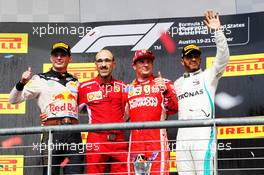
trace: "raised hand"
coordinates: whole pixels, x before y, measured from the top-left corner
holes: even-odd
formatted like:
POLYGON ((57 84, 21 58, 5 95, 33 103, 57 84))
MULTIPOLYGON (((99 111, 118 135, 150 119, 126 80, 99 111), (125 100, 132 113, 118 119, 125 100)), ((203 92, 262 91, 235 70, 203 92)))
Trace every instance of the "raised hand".
POLYGON ((159 86, 159 87, 163 93, 164 92, 168 89, 167 88, 165 82, 161 75, 160 70, 158 73, 158 77, 155 78, 154 81, 157 86, 159 86))
POLYGON ((20 82, 24 84, 25 84, 31 79, 32 75, 32 71, 31 67, 28 67, 28 71, 27 69, 24 73, 23 71, 20 82))
POLYGON ((218 13, 215 12, 211 10, 207 11, 206 11, 204 15, 205 15, 205 19, 204 22, 207 26, 207 27, 216 31, 220 29, 221 25, 219 18, 219 17, 218 13))

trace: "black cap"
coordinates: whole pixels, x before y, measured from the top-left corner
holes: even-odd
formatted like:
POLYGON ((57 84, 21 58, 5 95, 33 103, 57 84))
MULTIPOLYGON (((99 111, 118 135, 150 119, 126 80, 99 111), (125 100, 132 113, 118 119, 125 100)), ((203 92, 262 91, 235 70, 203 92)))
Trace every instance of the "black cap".
POLYGON ((57 42, 53 44, 51 50, 51 54, 53 54, 57 52, 62 50, 62 51, 66 52, 70 57, 71 53, 71 49, 70 46, 66 43, 62 42, 57 42))
POLYGON ((201 54, 200 48, 196 45, 194 44, 188 44, 190 45, 185 45, 187 46, 183 47, 182 52, 182 57, 183 57, 191 53, 195 52, 199 54, 201 54))

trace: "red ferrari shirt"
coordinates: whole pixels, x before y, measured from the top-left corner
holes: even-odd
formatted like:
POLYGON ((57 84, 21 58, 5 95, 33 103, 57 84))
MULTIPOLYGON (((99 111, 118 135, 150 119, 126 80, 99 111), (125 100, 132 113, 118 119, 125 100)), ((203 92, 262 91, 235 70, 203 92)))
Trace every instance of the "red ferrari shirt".
POLYGON ((138 82, 137 80, 133 81, 131 85, 127 87, 128 91, 127 98, 129 110, 130 118, 130 122, 151 121, 161 121, 166 119, 167 115, 171 115, 176 113, 178 109, 178 102, 175 91, 174 91, 172 82, 168 79, 164 79, 167 89, 166 94, 163 94, 159 87, 155 85, 154 81, 155 77, 151 76, 148 81, 142 82, 138 82))
POLYGON ((103 84, 99 76, 94 79, 84 82, 79 85, 78 92, 78 102, 79 106, 86 105, 88 110, 89 119, 89 123, 96 124, 101 123, 105 123, 124 122, 124 108, 125 104, 124 97, 124 90, 126 86, 124 82, 118 80, 112 79, 109 84, 103 84))

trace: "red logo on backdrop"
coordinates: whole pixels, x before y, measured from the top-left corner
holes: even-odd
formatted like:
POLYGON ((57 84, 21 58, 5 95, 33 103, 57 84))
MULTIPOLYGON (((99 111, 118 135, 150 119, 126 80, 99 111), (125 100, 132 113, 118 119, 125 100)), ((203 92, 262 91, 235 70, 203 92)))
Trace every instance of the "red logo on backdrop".
POLYGON ((28 34, 16 33, 3 33, 1 34, 0 35, 0 53, 27 53, 28 47, 28 34))
POLYGON ((0 40, 1 45, 1 49, 21 49, 21 43, 22 39, 20 38, 8 38, 10 37, 5 38, 1 37, 0 40))
POLYGON ((17 160, 0 160, 0 173, 1 171, 8 172, 16 171, 17 167, 17 160))

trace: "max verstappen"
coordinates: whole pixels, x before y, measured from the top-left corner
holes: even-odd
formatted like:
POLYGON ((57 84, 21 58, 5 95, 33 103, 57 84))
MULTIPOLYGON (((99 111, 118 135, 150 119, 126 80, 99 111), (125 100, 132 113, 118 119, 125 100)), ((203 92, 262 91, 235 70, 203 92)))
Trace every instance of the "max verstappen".
MULTIPOLYGON (((66 43, 60 42, 52 44, 50 60, 52 64, 52 68, 47 73, 40 73, 32 77, 32 71, 30 67, 22 75, 20 80, 12 90, 10 93, 9 102, 13 104, 19 103, 31 99, 36 99, 41 112, 46 117, 47 117, 43 123, 44 126, 57 125, 71 125, 79 123, 77 112, 77 96, 78 80, 67 72, 67 68, 72 59, 71 55, 70 46, 66 43)), ((79 146, 82 142, 80 132, 55 132, 53 135, 53 142, 54 148, 52 151, 52 164, 57 166, 52 166, 52 175, 58 175, 60 171, 60 163, 67 157, 69 161, 63 169, 64 174, 83 174, 83 155, 81 155, 82 149, 79 150, 79 146), (71 144, 78 144, 77 149, 70 150, 71 144)), ((43 169, 43 175, 47 175, 47 166, 48 162, 47 157, 48 150, 46 149, 41 153, 44 155, 43 159, 43 163, 45 166, 43 169)), ((48 133, 43 133, 42 145, 48 145, 48 133)))

